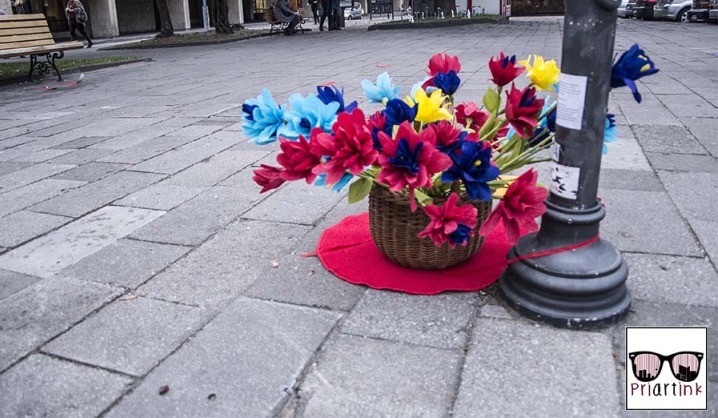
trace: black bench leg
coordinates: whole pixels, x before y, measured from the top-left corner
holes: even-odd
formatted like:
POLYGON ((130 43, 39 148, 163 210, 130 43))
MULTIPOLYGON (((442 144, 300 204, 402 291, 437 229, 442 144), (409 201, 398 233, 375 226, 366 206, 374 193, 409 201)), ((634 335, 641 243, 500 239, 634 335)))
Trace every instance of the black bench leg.
POLYGON ((46 56, 46 61, 38 61, 37 55, 31 55, 30 60, 30 64, 29 81, 32 81, 32 76, 34 71, 37 70, 41 74, 49 74, 53 69, 58 77, 58 82, 62 81, 62 77, 55 63, 55 59, 62 59, 64 56, 64 51, 60 51, 58 52, 48 53, 46 56))

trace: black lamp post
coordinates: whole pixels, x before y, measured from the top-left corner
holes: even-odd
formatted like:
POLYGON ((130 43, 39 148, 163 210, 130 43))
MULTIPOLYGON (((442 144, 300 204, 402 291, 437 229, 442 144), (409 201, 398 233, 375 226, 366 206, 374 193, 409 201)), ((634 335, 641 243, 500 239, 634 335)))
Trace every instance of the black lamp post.
MULTIPOLYGON (((608 99, 618 5, 621 0, 566 0, 556 136, 558 147, 552 172, 551 192, 546 202, 547 209, 538 232, 525 237, 508 253, 510 258, 587 242, 599 235, 599 223, 606 213, 597 198, 597 193, 608 99)), ((625 285, 629 270, 619 251, 609 242, 599 239, 587 246, 542 257, 527 259, 511 264, 500 279, 499 287, 502 298, 524 315, 562 327, 577 327, 596 326, 614 322, 628 311, 632 297, 625 285)))

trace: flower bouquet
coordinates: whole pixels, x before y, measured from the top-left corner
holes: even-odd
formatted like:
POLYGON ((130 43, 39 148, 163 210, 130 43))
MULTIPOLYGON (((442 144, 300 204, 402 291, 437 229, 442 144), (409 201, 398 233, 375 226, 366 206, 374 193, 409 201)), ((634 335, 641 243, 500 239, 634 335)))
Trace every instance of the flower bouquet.
MULTIPOLYGON (((279 141, 281 152, 277 157, 278 167, 263 165, 253 173, 263 192, 279 187, 286 181, 302 180, 339 191, 347 185, 350 204, 370 197, 369 215, 372 237, 378 248, 392 261, 410 268, 441 269, 463 262, 476 253, 489 233, 501 224, 510 243, 518 242, 521 231, 537 231, 536 218, 545 212, 544 201, 549 191, 537 184, 538 173, 532 169, 515 176, 506 175, 525 166, 551 159, 539 153, 553 143, 557 103, 538 95, 539 91, 554 92, 558 86, 560 71, 555 62, 539 56, 520 61, 501 53, 488 62, 492 85, 486 89, 480 106, 474 102, 455 103, 454 96, 460 86, 461 63, 457 57, 439 53, 430 58, 426 79, 416 83, 404 99, 399 97, 400 90, 385 71, 375 82, 362 81, 365 98, 381 107, 372 113, 360 109, 356 102, 346 103, 341 90, 333 85, 319 86, 316 94, 289 96, 289 105, 278 105, 266 88, 256 99, 249 99, 243 104, 244 133, 258 145, 279 141), (528 80, 524 87, 517 87, 517 78, 525 72, 528 80), (492 210, 492 199, 500 201, 492 210)), ((615 82, 635 88, 628 71, 622 71, 615 82)), ((644 64, 654 66, 645 56, 644 64)))

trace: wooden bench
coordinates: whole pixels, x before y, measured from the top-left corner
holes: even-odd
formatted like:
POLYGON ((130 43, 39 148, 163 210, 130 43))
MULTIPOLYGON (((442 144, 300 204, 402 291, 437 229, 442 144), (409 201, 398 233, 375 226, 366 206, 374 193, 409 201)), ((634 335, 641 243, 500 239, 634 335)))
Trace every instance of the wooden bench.
POLYGON ((56 43, 49 29, 47 21, 43 14, 24 14, 20 15, 0 15, 0 58, 30 56, 30 63, 29 80, 32 81, 33 72, 37 70, 40 74, 49 74, 53 69, 58 77, 58 81, 62 81, 61 75, 55 63, 55 59, 63 59, 65 50, 84 48, 84 44, 77 41, 56 43), (46 56, 46 61, 39 61, 38 56, 46 56))
MULTIPOLYGON (((278 33, 284 31, 288 25, 286 22, 281 21, 277 19, 274 15, 273 7, 270 7, 264 10, 264 18, 266 22, 270 24, 270 34, 274 33, 278 33)), ((299 24, 294 28, 304 34, 305 29, 302 26, 305 22, 302 10, 298 10, 297 0, 289 0, 290 8, 298 13, 300 19, 299 24)))

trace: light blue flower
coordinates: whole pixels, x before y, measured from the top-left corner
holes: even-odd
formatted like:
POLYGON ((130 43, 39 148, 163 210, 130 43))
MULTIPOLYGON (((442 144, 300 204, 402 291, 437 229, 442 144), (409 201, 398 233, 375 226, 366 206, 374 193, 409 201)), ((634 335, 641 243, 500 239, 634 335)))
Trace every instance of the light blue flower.
POLYGON ((336 102, 324 103, 315 95, 311 94, 305 97, 298 93, 290 96, 289 101, 290 110, 284 115, 288 123, 279 131, 279 135, 291 140, 297 140, 300 134, 309 140, 311 130, 318 127, 327 132, 331 132, 332 125, 336 121, 337 111, 340 105, 336 102))
POLYGON ((603 155, 607 154, 608 150, 607 143, 612 143, 617 141, 617 128, 615 122, 615 114, 608 113, 606 117, 604 136, 603 147, 603 155))
POLYGON ((345 173, 339 181, 333 185, 328 185, 326 182, 326 175, 327 174, 323 173, 318 175, 313 185, 322 186, 331 186, 331 190, 337 192, 341 191, 342 188, 345 187, 354 176, 349 173, 345 173))
POLYGON ((286 105, 277 105, 270 92, 265 87, 256 99, 249 99, 242 105, 243 115, 243 132, 256 144, 263 145, 277 140, 277 132, 285 126, 285 115, 286 105))
POLYGON ((374 103, 383 103, 384 100, 389 100, 396 99, 401 89, 401 86, 393 86, 391 77, 386 71, 378 76, 376 84, 371 83, 370 81, 365 79, 361 83, 365 97, 374 103))

